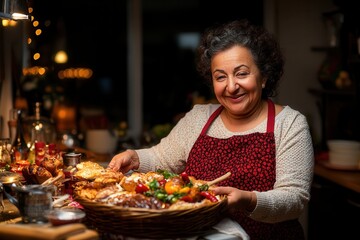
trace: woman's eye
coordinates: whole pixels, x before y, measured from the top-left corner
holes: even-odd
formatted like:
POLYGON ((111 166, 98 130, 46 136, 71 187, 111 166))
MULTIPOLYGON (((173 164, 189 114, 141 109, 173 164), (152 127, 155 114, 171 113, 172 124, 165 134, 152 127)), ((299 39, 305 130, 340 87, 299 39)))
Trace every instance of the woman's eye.
POLYGON ((219 81, 226 78, 226 76, 222 75, 218 76, 217 76, 214 78, 218 81, 219 81))
POLYGON ((236 75, 238 77, 243 77, 247 75, 249 73, 247 72, 237 72, 236 75))

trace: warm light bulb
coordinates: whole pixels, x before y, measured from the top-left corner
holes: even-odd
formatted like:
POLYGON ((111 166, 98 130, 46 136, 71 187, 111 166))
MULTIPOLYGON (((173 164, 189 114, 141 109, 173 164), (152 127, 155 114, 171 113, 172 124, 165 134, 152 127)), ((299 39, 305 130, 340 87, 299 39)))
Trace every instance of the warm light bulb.
POLYGON ((55 56, 55 59, 54 59, 56 63, 61 64, 66 63, 68 59, 68 57, 65 51, 61 50, 57 52, 55 56))
POLYGON ((34 60, 38 60, 40 57, 40 53, 35 53, 33 56, 33 58, 34 60))

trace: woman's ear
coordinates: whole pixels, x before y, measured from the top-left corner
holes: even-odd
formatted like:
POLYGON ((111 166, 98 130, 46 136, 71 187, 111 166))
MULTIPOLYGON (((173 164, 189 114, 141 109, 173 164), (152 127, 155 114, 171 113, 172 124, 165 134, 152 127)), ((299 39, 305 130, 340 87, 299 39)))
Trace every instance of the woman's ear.
POLYGON ((266 88, 265 87, 267 79, 265 78, 263 78, 262 83, 262 88, 266 88))

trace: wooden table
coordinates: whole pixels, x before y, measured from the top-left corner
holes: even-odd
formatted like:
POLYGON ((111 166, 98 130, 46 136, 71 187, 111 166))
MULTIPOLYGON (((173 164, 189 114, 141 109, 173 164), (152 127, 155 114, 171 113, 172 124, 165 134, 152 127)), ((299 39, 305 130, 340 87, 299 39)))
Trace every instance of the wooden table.
POLYGON ((0 215, 0 225, 1 223, 10 222, 16 222, 21 221, 21 219, 19 211, 16 206, 9 202, 9 200, 5 198, 4 200, 4 204, 5 206, 4 210, 0 215))

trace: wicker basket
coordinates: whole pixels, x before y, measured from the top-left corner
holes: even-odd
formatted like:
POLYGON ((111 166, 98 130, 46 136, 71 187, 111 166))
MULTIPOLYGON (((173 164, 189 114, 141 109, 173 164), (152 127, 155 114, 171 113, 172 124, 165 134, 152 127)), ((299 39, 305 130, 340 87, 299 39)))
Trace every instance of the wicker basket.
POLYGON ((128 237, 147 238, 155 239, 187 237, 196 236, 204 233, 219 222, 223 218, 227 203, 227 198, 222 198, 219 202, 204 206, 192 209, 180 210, 159 210, 136 208, 128 208, 95 202, 83 198, 77 197, 76 200, 83 206, 86 213, 86 219, 85 223, 89 228, 97 230, 101 234, 109 234, 120 235, 128 237))

